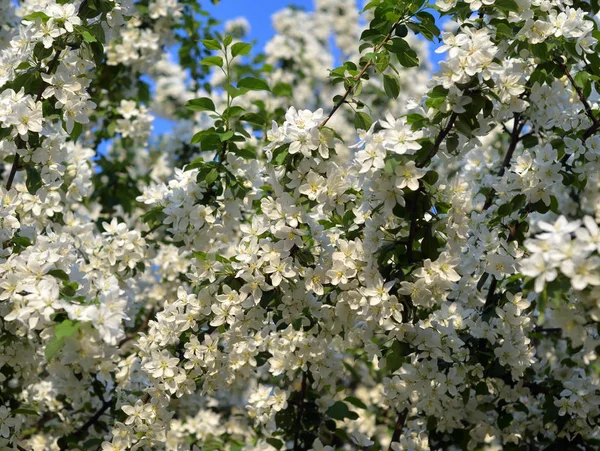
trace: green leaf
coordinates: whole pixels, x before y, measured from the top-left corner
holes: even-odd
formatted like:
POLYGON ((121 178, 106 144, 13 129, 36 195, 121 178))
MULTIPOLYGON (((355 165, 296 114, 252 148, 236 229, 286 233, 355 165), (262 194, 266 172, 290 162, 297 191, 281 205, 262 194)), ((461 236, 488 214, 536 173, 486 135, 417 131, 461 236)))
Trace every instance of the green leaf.
POLYGON ((96 37, 93 35, 88 31, 84 29, 79 31, 81 32, 80 33, 85 42, 92 43, 97 41, 96 37))
POLYGON ((24 408, 18 408, 11 411, 12 414, 21 414, 26 415, 39 416, 39 413, 32 409, 24 408))
POLYGON ((284 443, 280 440, 275 438, 270 438, 266 439, 266 441, 268 444, 272 446, 278 450, 282 448, 284 443))
POLYGON ((410 351, 410 346, 406 343, 395 340, 386 355, 386 369, 391 373, 397 370, 401 367, 410 351))
POLYGON ((400 90, 400 85, 398 80, 395 76, 391 75, 384 74, 384 78, 383 80, 385 93, 390 97, 394 99, 398 97, 400 90))
POLYGON ((348 402, 353 405, 359 408, 363 409, 367 409, 367 406, 361 400, 357 398, 352 396, 349 396, 345 398, 344 401, 348 402))
POLYGON ((436 85, 428 94, 428 98, 440 98, 444 99, 448 96, 449 90, 440 85, 436 85))
POLYGON ((355 412, 351 411, 345 403, 341 401, 337 401, 328 409, 327 414, 331 418, 342 421, 347 418, 354 420, 358 419, 359 415, 355 412))
POLYGON ((28 163, 25 167, 27 175, 26 184, 27 189, 30 194, 34 195, 42 185, 42 180, 39 172, 36 167, 28 163))
POLYGON ((152 209, 146 213, 141 217, 142 221, 147 224, 154 222, 162 223, 165 217, 166 219, 166 215, 163 211, 163 207, 157 207, 152 209))
POLYGON ((74 123, 72 130, 70 134, 71 140, 75 143, 83 131, 83 126, 81 123, 75 122, 74 123))
POLYGON ((238 83, 238 88, 245 88, 251 90, 256 90, 258 91, 263 90, 270 91, 268 84, 263 80, 257 78, 251 77, 247 77, 242 79, 238 83))
POLYGON ((47 274, 51 275, 63 281, 67 281, 67 283, 70 279, 68 275, 65 271, 58 269, 49 270, 47 274))
POLYGON ((80 326, 80 322, 76 321, 75 322, 67 319, 55 327, 54 332, 56 338, 66 338, 72 336, 76 333, 80 326))
POLYGON ((260 126, 261 127, 266 123, 266 119, 258 114, 254 113, 250 112, 252 113, 247 113, 240 117, 240 120, 243 121, 247 122, 251 124, 260 126))
POLYGON ((47 14, 41 11, 36 11, 27 15, 22 18, 24 20, 30 21, 34 21, 38 19, 42 20, 44 22, 48 21, 50 18, 47 14))
POLYGON ((372 120, 368 114, 363 112, 356 112, 354 118, 354 125, 356 129, 367 130, 371 127, 372 123, 372 120))
POLYGON ((221 50, 221 46, 219 42, 217 40, 209 39, 203 39, 205 40, 201 40, 201 41, 205 46, 207 49, 212 50, 221 50))
POLYGON ((518 12, 519 11, 519 7, 516 1, 514 0, 497 0, 494 2, 494 6, 506 11, 518 12))
POLYGON ((252 45, 247 43, 239 42, 238 42, 231 47, 231 53, 233 57, 235 57, 239 55, 247 55, 251 50, 252 49, 252 45))
POLYGON ((278 82, 272 89, 272 93, 276 96, 280 97, 291 96, 292 94, 292 89, 291 85, 287 84, 288 83, 278 82))
POLYGON ((210 56, 202 59, 200 62, 201 65, 210 66, 214 66, 223 67, 223 58, 219 56, 210 56))
POLYGON ((216 180, 218 178, 219 174, 218 170, 216 168, 212 168, 208 173, 204 179, 207 185, 208 186, 212 185, 216 180))
POLYGON ((213 101, 210 98, 204 97, 200 98, 189 100, 191 101, 186 102, 185 107, 192 111, 215 111, 215 106, 213 101))
POLYGON ((62 348, 64 344, 64 339, 58 339, 54 338, 51 342, 47 344, 44 351, 45 357, 49 360, 53 358, 62 348))
POLYGON ((407 41, 401 38, 394 38, 391 44, 386 44, 385 47, 390 51, 395 54, 398 60, 401 65, 408 68, 418 66, 419 62, 417 54, 410 46, 407 41))
POLYGON ((228 108, 223 112, 223 118, 231 118, 239 116, 245 112, 244 108, 240 106, 232 106, 228 108))
POLYGON ((232 130, 229 130, 229 131, 222 133, 217 133, 221 142, 222 142, 229 140, 232 136, 233 138, 234 133, 232 130))

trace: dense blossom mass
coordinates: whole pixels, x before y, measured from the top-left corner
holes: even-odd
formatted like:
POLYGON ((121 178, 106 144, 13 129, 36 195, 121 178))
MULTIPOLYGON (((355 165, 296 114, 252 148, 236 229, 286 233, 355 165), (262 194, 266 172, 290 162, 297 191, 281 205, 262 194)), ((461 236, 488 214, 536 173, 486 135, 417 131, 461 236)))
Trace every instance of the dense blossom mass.
POLYGON ((272 16, 275 33, 262 52, 244 41, 251 27, 242 17, 218 25, 200 2, 167 0, 0 0, 0 161, 0 450, 354 450, 491 450, 599 449, 600 441, 600 30, 599 4, 591 0, 375 0, 358 5, 354 0, 315 0, 313 12, 289 7, 272 16), (442 56, 437 70, 428 63, 429 48, 442 56))

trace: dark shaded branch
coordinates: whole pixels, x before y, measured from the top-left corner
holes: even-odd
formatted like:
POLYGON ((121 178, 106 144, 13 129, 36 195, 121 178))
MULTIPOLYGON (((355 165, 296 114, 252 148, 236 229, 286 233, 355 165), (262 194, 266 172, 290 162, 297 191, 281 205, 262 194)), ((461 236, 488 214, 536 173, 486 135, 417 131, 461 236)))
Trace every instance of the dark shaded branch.
POLYGON ((584 142, 593 135, 600 129, 600 122, 596 122, 598 123, 595 123, 586 130, 583 136, 583 140, 584 142))
POLYGON ((7 182, 6 187, 6 189, 8 192, 11 188, 18 169, 19 164, 20 160, 20 155, 16 152, 15 155, 9 176, 7 182))
POLYGON ((495 276, 492 276, 487 296, 486 297, 486 301, 484 306, 484 310, 486 310, 490 308, 494 305, 494 299, 495 291, 497 287, 497 280, 495 276))
POLYGON ((303 372, 301 386, 300 398, 295 420, 296 424, 295 429, 293 450, 298 451, 301 449, 299 440, 302 430, 302 426, 301 424, 304 407, 304 402, 308 385, 307 376, 307 372, 303 372))
MULTIPOLYGON (((591 120, 593 125, 596 129, 600 127, 600 123, 596 117, 595 117, 587 99, 580 87, 576 83, 569 71, 565 63, 559 59, 554 60, 561 68, 569 80, 571 84, 575 90, 578 96, 581 103, 583 104, 586 114, 591 120)), ((588 129, 586 133, 590 130, 588 129)))
MULTIPOLYGON (((319 128, 324 127, 335 113, 346 101, 346 100, 355 87, 357 82, 361 79, 368 69, 373 63, 373 59, 370 59, 365 65, 358 75, 353 77, 354 83, 349 86, 348 87, 340 100, 336 103, 327 117, 319 124, 319 128)), ((388 33, 380 43, 373 47, 373 51, 374 53, 378 52, 385 43, 389 40, 397 25, 400 23, 401 19, 398 19, 393 25, 388 33)))
POLYGON ((457 118, 458 118, 458 114, 453 112, 450 117, 446 125, 438 135, 433 145, 422 162, 416 164, 416 167, 422 168, 436 155, 439 150, 439 148, 444 140, 450 132, 454 125, 457 118))
POLYGON ((151 308, 143 322, 133 333, 129 334, 118 343, 118 347, 122 347, 124 344, 133 339, 141 332, 147 329, 149 322, 152 317, 154 313, 154 308, 151 308))
POLYGON ((402 430, 406 421, 408 414, 408 409, 404 409, 403 411, 399 412, 396 424, 390 444, 387 451, 392 451, 392 444, 395 442, 399 442, 401 436, 402 430))
POLYGON ((418 218, 416 212, 417 207, 417 203, 418 191, 415 191, 412 199, 410 208, 411 218, 408 240, 407 244, 407 260, 410 265, 413 261, 413 247, 417 229, 416 224, 418 218))
MULTIPOLYGON (((498 177, 502 177, 510 164, 519 140, 519 136, 525 123, 520 123, 520 113, 514 113, 514 119, 513 128, 510 134, 510 143, 498 173, 498 177)), ((483 207, 483 211, 487 210, 492 204, 495 193, 495 189, 491 188, 487 196, 483 207)))
POLYGON ((161 223, 157 223, 157 224, 147 231, 142 233, 142 237, 144 238, 152 233, 165 224, 161 223))
MULTIPOLYGON (((112 405, 113 399, 108 400, 110 401, 103 401, 103 403, 99 410, 85 423, 74 432, 67 437, 67 441, 71 438, 80 439, 90 427, 97 423, 100 418, 112 405)), ((63 444, 63 446, 61 446, 61 450, 66 449, 63 444)))

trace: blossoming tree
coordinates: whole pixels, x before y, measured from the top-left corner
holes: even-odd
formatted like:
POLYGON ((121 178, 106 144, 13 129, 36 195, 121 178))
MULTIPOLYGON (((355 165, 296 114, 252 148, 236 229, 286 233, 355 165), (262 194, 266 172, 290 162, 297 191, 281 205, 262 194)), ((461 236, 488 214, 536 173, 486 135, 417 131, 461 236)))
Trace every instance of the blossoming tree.
POLYGON ((600 448, 600 57, 597 0, 374 0, 358 6, 354 0, 315 0, 314 12, 288 8, 273 16, 276 33, 262 52, 244 40, 249 26, 242 18, 219 25, 194 0, 0 0, 0 157, 3 166, 0 193, 0 444, 1 450, 299 450, 384 449, 580 450, 600 448), (428 40, 443 59, 434 73, 428 62, 428 40), (152 132, 156 116, 171 124, 168 133, 152 132))

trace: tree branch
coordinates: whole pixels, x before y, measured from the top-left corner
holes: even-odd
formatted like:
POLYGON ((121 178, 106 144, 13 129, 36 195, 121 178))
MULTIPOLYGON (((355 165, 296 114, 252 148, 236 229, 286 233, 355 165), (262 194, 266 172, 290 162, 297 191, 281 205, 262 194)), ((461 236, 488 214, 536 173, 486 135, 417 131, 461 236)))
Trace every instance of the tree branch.
MULTIPOLYGON (((498 173, 498 177, 502 177, 510 164, 519 140, 519 136, 525 123, 520 123, 520 113, 514 113, 514 119, 513 128, 510 134, 510 143, 498 173)), ((483 207, 483 211, 487 210, 491 206, 495 193, 495 189, 491 188, 487 196, 483 207)))
MULTIPOLYGON (((569 71, 565 63, 559 59, 554 60, 561 68, 569 80, 571 84, 575 90, 578 96, 581 103, 583 104, 586 114, 591 120, 593 125, 596 129, 600 127, 600 123, 596 117, 595 117, 587 99, 580 87, 576 83, 569 71)), ((588 129, 586 133, 590 130, 588 129)))
MULTIPOLYGON (((354 84, 352 84, 348 87, 340 100, 336 103, 327 117, 319 124, 319 128, 324 127, 335 113, 341 106, 345 102, 347 98, 354 89, 357 82, 361 79, 368 69, 373 63, 373 59, 370 59, 365 65, 358 75, 353 77, 354 84)), ((393 25, 389 32, 380 43, 373 47, 373 51, 374 53, 378 52, 385 43, 389 40, 397 25, 400 23, 401 19, 398 19, 393 25)))
POLYGON ((416 167, 423 168, 437 153, 442 143, 453 127, 455 122, 458 117, 457 113, 453 112, 450 117, 446 125, 438 135, 433 145, 422 162, 416 164, 416 167))
POLYGON ((300 400, 299 404, 297 408, 297 412, 295 420, 296 422, 295 429, 293 451, 300 451, 300 444, 299 442, 300 434, 302 431, 301 423, 304 407, 304 401, 308 385, 307 382, 307 372, 303 372, 302 380, 301 385, 300 400))
POLYGON ((407 242, 407 260, 409 264, 413 262, 413 246, 416 234, 417 229, 416 224, 418 218, 416 214, 417 200, 418 195, 419 191, 418 190, 413 193, 414 194, 411 200, 410 211, 411 215, 411 219, 408 239, 407 242))
POLYGON ((406 421, 408 414, 408 409, 404 409, 403 411, 399 412, 396 424, 390 444, 387 451, 392 451, 392 444, 395 442, 399 442, 401 436, 402 430, 406 421))
POLYGON ((151 308, 143 322, 133 333, 129 334, 118 343, 119 348, 123 346, 124 344, 133 339, 141 332, 145 330, 148 326, 150 320, 154 313, 154 308, 155 307, 151 308))
MULTIPOLYGON (((96 423, 97 423, 100 418, 111 406, 113 402, 112 397, 109 401, 103 401, 103 403, 99 410, 85 423, 74 432, 65 437, 67 441, 74 439, 79 439, 87 430, 89 428, 96 423)), ((68 448, 65 448, 63 444, 62 446, 60 446, 61 451, 68 448)))

